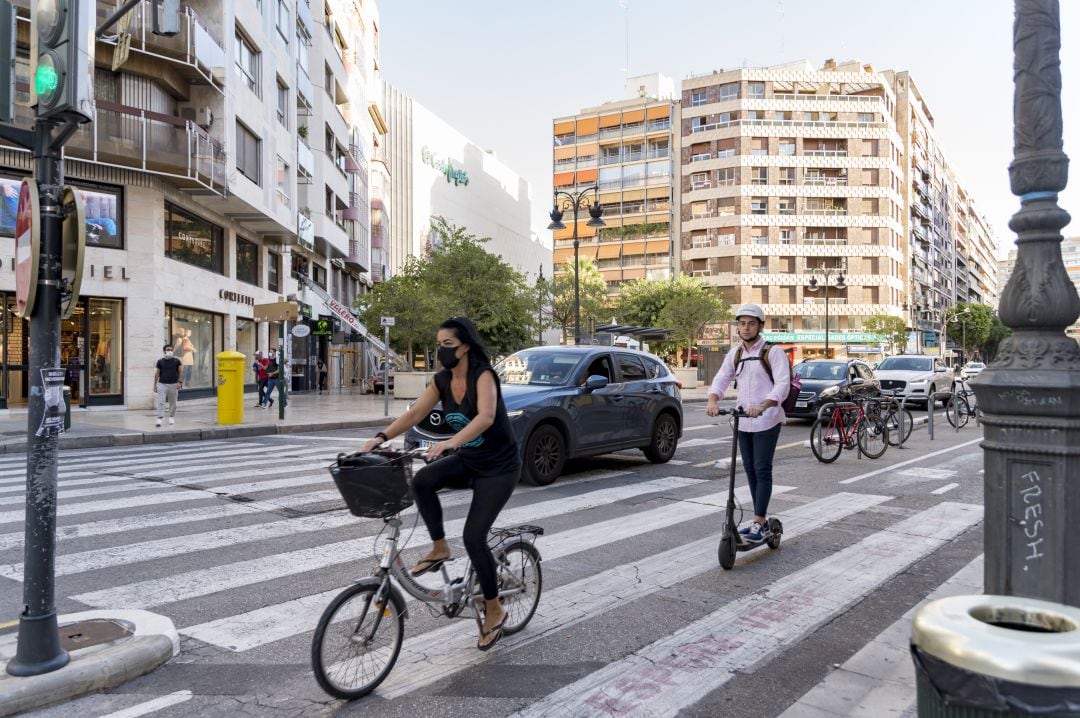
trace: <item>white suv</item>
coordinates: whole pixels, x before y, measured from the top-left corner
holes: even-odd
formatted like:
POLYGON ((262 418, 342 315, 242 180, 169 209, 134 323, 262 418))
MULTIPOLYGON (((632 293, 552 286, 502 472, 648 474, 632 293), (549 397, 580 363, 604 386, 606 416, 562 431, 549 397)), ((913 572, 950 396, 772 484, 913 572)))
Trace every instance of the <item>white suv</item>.
MULTIPOLYGON (((929 396, 935 392, 945 392, 952 391, 955 380, 954 371, 945 365, 939 358, 919 355, 899 355, 886 358, 875 368, 875 375, 880 381, 881 389, 893 391, 900 397, 910 397, 927 403, 929 396)), ((942 399, 940 403, 944 404, 946 400, 942 399)))

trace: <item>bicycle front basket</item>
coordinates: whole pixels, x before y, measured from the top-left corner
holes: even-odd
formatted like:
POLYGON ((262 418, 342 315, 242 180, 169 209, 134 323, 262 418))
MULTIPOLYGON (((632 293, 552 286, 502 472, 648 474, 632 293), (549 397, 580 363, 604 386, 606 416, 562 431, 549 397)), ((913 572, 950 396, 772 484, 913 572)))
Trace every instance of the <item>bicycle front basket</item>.
POLYGON ((339 455, 337 461, 328 468, 348 508, 353 515, 369 518, 386 518, 402 511, 414 503, 410 483, 412 462, 410 458, 389 453, 339 455))

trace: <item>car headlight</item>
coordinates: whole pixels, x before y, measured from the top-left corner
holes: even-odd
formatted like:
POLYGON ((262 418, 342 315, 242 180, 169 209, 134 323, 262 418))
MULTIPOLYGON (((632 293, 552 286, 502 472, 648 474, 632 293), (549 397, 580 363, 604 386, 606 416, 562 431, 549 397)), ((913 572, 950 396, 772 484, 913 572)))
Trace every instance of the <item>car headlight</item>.
POLYGON ((919 379, 910 381, 909 384, 914 386, 915 385, 925 385, 928 383, 928 379, 922 378, 924 379, 919 379))
POLYGON ((507 415, 508 418, 513 419, 523 414, 525 410, 521 409, 509 411, 508 410, 507 415))
POLYGON ((839 386, 834 386, 823 390, 820 394, 820 399, 827 399, 837 395, 839 392, 839 386))

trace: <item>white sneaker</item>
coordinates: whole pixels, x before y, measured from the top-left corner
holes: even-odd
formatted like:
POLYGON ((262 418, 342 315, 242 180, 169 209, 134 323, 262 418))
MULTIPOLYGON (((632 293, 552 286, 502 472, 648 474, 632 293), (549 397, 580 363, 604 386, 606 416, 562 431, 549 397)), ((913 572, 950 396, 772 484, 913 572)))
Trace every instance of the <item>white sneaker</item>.
POLYGON ((173 417, 169 417, 168 420, 168 424, 170 425, 174 425, 175 423, 175 421, 173 417))
POLYGON ((156 427, 161 427, 162 425, 162 420, 161 418, 157 418, 155 424, 156 427))

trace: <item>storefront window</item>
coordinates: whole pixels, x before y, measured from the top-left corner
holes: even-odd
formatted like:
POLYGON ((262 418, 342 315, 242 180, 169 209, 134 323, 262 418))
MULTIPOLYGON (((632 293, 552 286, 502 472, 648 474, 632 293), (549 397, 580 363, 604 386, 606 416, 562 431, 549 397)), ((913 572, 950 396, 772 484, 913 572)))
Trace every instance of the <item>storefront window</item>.
POLYGON ((221 228, 167 203, 165 207, 165 252, 167 257, 211 271, 223 274, 223 258, 224 234, 221 228))
POLYGON ((118 395, 122 393, 123 306, 120 299, 89 299, 88 331, 92 353, 89 368, 89 395, 118 395))
POLYGON ((254 354, 257 348, 257 326, 254 320, 238 318, 236 326, 236 350, 246 356, 244 382, 248 384, 257 382, 257 377, 251 368, 254 358, 254 354))
POLYGON ((280 255, 271 252, 267 255, 268 259, 267 290, 275 292, 280 291, 280 283, 279 279, 280 273, 280 255))
POLYGON ((182 378, 184 389, 210 389, 214 388, 214 357, 222 349, 222 316, 185 308, 166 305, 166 336, 174 348, 174 356, 180 359, 183 371, 182 378))

